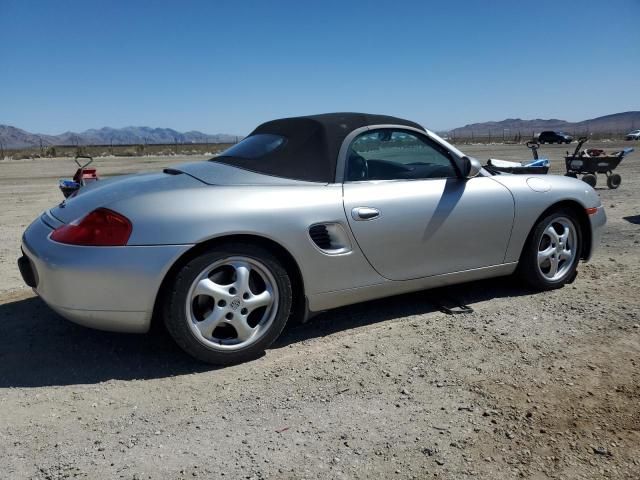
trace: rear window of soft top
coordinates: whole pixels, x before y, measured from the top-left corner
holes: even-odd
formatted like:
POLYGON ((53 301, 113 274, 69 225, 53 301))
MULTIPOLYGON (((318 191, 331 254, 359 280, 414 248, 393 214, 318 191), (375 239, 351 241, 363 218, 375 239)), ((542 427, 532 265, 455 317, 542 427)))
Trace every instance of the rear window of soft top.
POLYGON ((249 136, 245 138, 235 145, 224 151, 220 156, 241 158, 248 159, 252 159, 259 158, 277 149, 286 143, 286 138, 279 135, 263 133, 249 136))

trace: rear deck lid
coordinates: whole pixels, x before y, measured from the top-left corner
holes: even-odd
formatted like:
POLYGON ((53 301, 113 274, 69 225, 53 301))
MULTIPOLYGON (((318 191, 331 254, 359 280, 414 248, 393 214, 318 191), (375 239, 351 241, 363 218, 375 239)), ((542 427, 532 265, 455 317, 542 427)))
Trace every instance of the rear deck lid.
POLYGON ((58 206, 51 209, 50 214, 62 222, 68 223, 81 218, 95 209, 102 207, 108 208, 111 203, 138 195, 171 189, 194 188, 208 188, 205 184, 188 175, 180 174, 156 173, 148 173, 119 176, 93 182, 85 187, 81 188, 77 195, 61 202, 58 206))
POLYGON ((298 185, 302 184, 311 185, 317 185, 317 183, 280 177, 253 172, 245 169, 211 161, 201 161, 199 162, 186 163, 171 167, 170 170, 183 172, 209 185, 298 185))

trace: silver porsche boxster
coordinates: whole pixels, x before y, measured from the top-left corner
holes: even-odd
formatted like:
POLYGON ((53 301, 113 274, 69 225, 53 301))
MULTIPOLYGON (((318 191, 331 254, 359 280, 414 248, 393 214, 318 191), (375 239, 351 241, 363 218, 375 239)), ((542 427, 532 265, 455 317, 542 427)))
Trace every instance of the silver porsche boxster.
POLYGON ((313 313, 371 299, 439 286, 516 273, 533 288, 544 290, 560 287, 574 279, 579 259, 590 259, 607 218, 598 196, 585 182, 563 176, 502 174, 485 170, 480 163, 414 122, 388 116, 348 113, 338 113, 274 120, 258 126, 248 137, 211 160, 180 165, 157 173, 130 175, 93 182, 59 205, 43 213, 25 230, 19 264, 24 280, 55 311, 70 320, 94 328, 124 332, 146 332, 155 318, 163 322, 174 339, 184 350, 202 361, 220 364, 240 362, 261 354, 278 336, 290 318, 306 319, 313 313))

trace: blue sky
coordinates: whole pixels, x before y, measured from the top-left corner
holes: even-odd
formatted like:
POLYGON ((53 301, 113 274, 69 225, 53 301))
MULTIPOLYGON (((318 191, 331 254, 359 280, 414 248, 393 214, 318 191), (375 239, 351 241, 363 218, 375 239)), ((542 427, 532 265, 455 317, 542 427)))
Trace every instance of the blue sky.
POLYGON ((640 109, 640 0, 515 2, 511 1, 303 1, 192 1, 110 0, 59 1, 0 0, 0 122, 40 133, 59 133, 69 130, 136 125, 239 134, 245 134, 262 121, 279 117, 335 111, 360 111, 404 116, 438 131, 469 123, 510 117, 579 120, 615 112, 640 109))

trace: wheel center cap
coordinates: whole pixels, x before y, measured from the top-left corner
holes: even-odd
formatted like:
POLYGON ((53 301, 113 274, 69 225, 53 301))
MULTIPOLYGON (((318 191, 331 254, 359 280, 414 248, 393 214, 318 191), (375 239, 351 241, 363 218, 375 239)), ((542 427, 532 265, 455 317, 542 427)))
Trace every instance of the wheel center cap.
POLYGON ((230 308, 234 311, 238 309, 240 307, 241 303, 240 299, 239 298, 235 298, 231 301, 230 306, 230 308))

